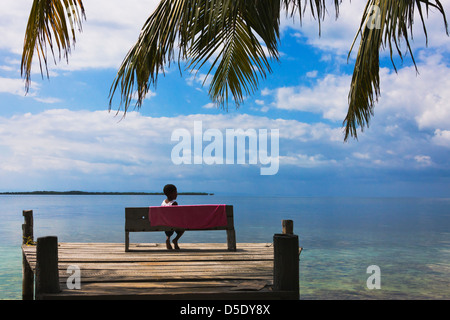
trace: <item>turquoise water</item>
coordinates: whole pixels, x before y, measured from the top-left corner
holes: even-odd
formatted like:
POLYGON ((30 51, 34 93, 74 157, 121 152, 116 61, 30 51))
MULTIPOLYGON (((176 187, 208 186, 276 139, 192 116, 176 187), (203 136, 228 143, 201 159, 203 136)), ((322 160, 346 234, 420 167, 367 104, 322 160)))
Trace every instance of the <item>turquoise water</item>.
MULTIPOLYGON (((300 299, 450 299, 450 249, 450 199, 382 198, 337 198, 178 196, 179 204, 232 204, 234 208, 237 242, 272 242, 273 234, 281 232, 281 219, 294 219, 294 231, 299 237, 300 244, 303 248, 300 261, 300 299), (381 271, 381 289, 368 290, 366 283, 369 275, 366 271, 369 265, 378 265, 381 271)), ((76 196, 0 195, 0 299, 21 299, 21 262, 22 210, 34 210, 34 237, 57 235, 59 242, 124 242, 124 207, 159 205, 164 198, 160 196, 124 196, 94 195, 76 196)), ((219 231, 186 232, 180 242, 226 242, 226 233, 219 231)), ((164 233, 131 233, 131 242, 164 242, 164 233)))

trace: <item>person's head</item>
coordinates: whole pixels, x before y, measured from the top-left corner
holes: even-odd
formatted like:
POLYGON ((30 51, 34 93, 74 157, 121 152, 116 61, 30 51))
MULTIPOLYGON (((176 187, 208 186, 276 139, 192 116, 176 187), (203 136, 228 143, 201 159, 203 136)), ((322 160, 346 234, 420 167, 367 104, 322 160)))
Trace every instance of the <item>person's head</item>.
POLYGON ((175 200, 177 197, 177 189, 175 185, 171 184, 167 184, 166 186, 165 184, 163 191, 169 201, 175 200))

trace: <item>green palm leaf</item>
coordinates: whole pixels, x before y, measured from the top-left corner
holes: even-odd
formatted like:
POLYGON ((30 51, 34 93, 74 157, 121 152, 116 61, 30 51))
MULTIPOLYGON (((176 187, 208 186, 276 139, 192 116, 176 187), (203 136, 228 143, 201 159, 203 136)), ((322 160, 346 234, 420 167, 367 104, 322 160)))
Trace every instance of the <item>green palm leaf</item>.
POLYGON ((271 72, 269 58, 278 59, 277 47, 279 38, 278 30, 280 7, 279 1, 258 0, 252 1, 220 0, 186 0, 170 1, 162 1, 147 21, 135 46, 130 50, 119 69, 110 91, 110 106, 116 89, 121 88, 121 103, 127 111, 135 92, 137 92, 137 101, 136 106, 140 106, 151 85, 156 85, 159 72, 175 61, 175 44, 178 44, 178 63, 181 71, 180 61, 185 61, 187 71, 194 72, 203 67, 207 61, 215 57, 209 69, 208 76, 214 72, 209 93, 212 100, 222 106, 228 102, 230 94, 238 105, 249 94, 256 90, 259 78, 265 76, 267 71, 271 72), (269 56, 265 52, 258 38, 265 43, 269 56))
POLYGON ((345 131, 345 141, 350 136, 357 138, 357 126, 362 130, 369 125, 369 121, 373 113, 374 105, 380 95, 379 60, 379 53, 382 48, 388 47, 392 63, 396 71, 392 53, 396 51, 402 60, 403 56, 400 47, 400 43, 403 39, 414 64, 417 68, 410 42, 413 36, 412 31, 415 9, 418 9, 426 39, 427 35, 422 5, 424 5, 427 13, 430 7, 436 8, 443 16, 446 31, 448 36, 448 26, 444 10, 439 0, 433 2, 426 0, 370 0, 367 4, 362 18, 361 25, 356 37, 360 35, 361 39, 353 74, 349 95, 349 106, 347 115, 344 121, 345 131))
MULTIPOLYGON (((206 30, 215 30, 204 36, 196 37, 187 52, 188 68, 193 69, 201 68, 212 55, 216 56, 207 74, 213 74, 209 94, 212 100, 222 107, 227 104, 231 94, 237 106, 244 100, 245 96, 254 92, 257 88, 259 79, 266 77, 266 71, 271 72, 269 59, 278 59, 278 53, 277 48, 279 36, 278 29, 280 7, 272 8, 280 4, 275 1, 262 1, 241 2, 231 7, 225 7, 223 11, 218 13, 221 19, 210 19, 211 13, 207 11, 200 15, 199 24, 207 26, 206 30), (257 37, 266 40, 268 55, 267 57, 262 45, 257 37), (202 18, 208 20, 202 22, 202 18)), ((195 30, 201 33, 201 30, 195 30)))
POLYGON ((47 43, 55 60, 54 44, 56 44, 59 55, 59 59, 61 59, 61 53, 67 60, 71 47, 71 37, 74 44, 75 42, 75 27, 81 31, 81 21, 85 16, 84 7, 81 0, 34 0, 32 6, 26 30, 21 65, 21 72, 26 80, 26 90, 28 91, 31 81, 31 69, 35 50, 38 56, 41 73, 43 75, 43 66, 44 64, 48 77, 47 59, 48 61, 47 43))
MULTIPOLYGON (((130 50, 121 65, 110 89, 110 109, 116 91, 120 88, 121 104, 126 112, 133 98, 137 97, 136 107, 140 107, 151 86, 156 86, 159 74, 176 61, 182 73, 182 63, 189 72, 197 72, 210 61, 207 74, 211 79, 209 96, 218 106, 226 107, 232 98, 237 106, 258 88, 259 81, 272 71, 270 61, 278 59, 280 13, 283 9, 290 17, 299 16, 301 21, 307 9, 314 18, 318 20, 320 34, 321 22, 326 16, 326 0, 162 0, 146 22, 136 43, 130 50)), ((376 102, 380 94, 379 53, 381 49, 389 48, 392 63, 394 50, 403 59, 399 44, 404 41, 415 65, 411 43, 415 9, 419 13, 426 38, 424 11, 427 15, 430 7, 437 9, 443 16, 445 27, 448 35, 448 25, 443 7, 439 0, 368 0, 362 18, 360 28, 351 47, 350 53, 359 35, 361 38, 348 98, 349 104, 348 112, 343 124, 345 128, 345 141, 350 136, 357 138, 357 128, 363 129, 368 126, 376 102), (379 27, 367 28, 374 18, 373 11, 374 5, 379 9, 379 27)), ((55 60, 54 44, 56 44, 60 59, 62 54, 67 60, 71 47, 71 39, 75 44, 75 25, 81 30, 81 21, 84 16, 84 8, 81 0, 34 0, 27 27, 22 58, 22 73, 25 77, 27 91, 29 87, 33 53, 37 52, 42 74, 44 65, 47 71, 47 44, 55 60)), ((337 18, 342 0, 333 0, 337 18)))
MULTIPOLYGON (((137 42, 126 56, 111 87, 110 94, 110 108, 116 91, 120 86, 121 96, 121 104, 126 112, 133 98, 137 98, 136 107, 140 107, 150 87, 156 85, 159 73, 176 60, 174 48, 178 48, 178 64, 181 72, 180 60, 186 62, 186 69, 190 72, 196 72, 208 62, 212 61, 207 73, 208 77, 212 77, 209 92, 210 99, 219 106, 227 107, 229 100, 233 99, 237 107, 249 95, 257 89, 259 81, 272 71, 270 64, 271 60, 278 61, 279 27, 281 9, 286 9, 292 17, 298 12, 301 20, 308 3, 313 16, 322 19, 325 15, 325 0, 255 0, 251 1, 239 0, 163 0, 145 24, 137 42)), ((335 0, 336 13, 341 0, 335 0)))

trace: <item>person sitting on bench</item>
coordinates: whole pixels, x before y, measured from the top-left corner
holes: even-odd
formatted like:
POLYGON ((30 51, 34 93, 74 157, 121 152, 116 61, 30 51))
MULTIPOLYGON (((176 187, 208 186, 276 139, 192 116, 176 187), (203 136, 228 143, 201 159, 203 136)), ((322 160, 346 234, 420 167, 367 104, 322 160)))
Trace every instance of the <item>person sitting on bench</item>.
MULTIPOLYGON (((175 185, 171 184, 168 184, 164 186, 163 191, 167 198, 162 202, 161 206, 170 206, 177 205, 179 204, 175 201, 177 197, 177 189, 175 185)), ((177 234, 175 238, 173 240, 174 247, 177 251, 181 248, 178 246, 178 241, 184 233, 185 231, 181 229, 177 229, 179 230, 175 230, 176 234, 177 234)), ((170 239, 174 232, 174 231, 165 231, 166 237, 167 235, 166 242, 166 246, 168 250, 172 250, 173 249, 170 242, 170 239)))

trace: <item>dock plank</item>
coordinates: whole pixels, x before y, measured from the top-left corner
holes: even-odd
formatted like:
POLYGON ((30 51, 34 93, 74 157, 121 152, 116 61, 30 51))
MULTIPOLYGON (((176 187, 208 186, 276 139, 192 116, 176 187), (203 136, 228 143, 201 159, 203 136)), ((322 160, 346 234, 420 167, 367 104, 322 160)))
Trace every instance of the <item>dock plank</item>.
MULTIPOLYGON (((265 243, 238 243, 236 252, 228 251, 225 243, 180 243, 182 249, 170 251, 165 248, 165 244, 130 244, 130 252, 125 252, 123 243, 58 243, 58 264, 61 292, 57 294, 43 295, 43 299, 239 299, 275 299, 292 297, 292 293, 272 292, 273 278, 273 245, 265 243), (67 272, 67 268, 72 265, 78 266, 81 273, 81 290, 68 290, 66 283, 71 274, 67 272)), ((23 245, 23 251, 34 273, 36 263, 36 247, 23 245)))

